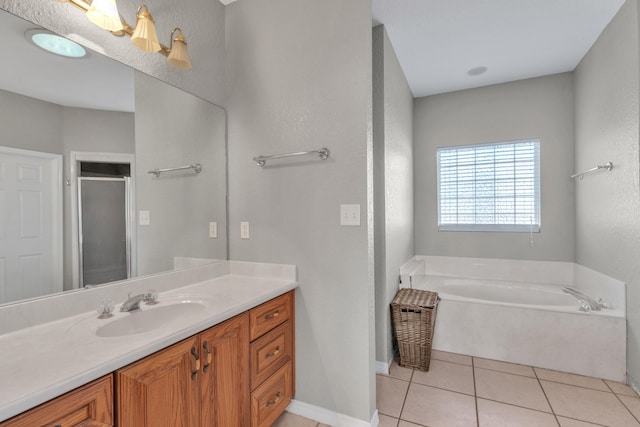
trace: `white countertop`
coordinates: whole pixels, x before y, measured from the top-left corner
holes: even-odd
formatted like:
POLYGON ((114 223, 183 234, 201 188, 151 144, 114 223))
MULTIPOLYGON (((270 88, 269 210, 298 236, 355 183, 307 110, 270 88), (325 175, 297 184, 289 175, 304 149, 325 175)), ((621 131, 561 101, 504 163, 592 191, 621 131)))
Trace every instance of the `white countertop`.
MULTIPOLYGON (((233 267, 229 274, 160 293, 158 308, 164 302, 180 300, 202 300, 207 306, 206 310, 176 319, 157 329, 128 336, 107 338, 96 336, 95 331, 99 326, 132 314, 118 312, 119 304, 110 319, 98 319, 95 311, 87 312, 0 335, 0 422, 98 378, 232 317, 297 287, 297 282, 292 277, 282 276, 262 277, 244 269, 241 274, 234 274, 233 267)), ((141 303, 141 310, 154 309, 141 303)))

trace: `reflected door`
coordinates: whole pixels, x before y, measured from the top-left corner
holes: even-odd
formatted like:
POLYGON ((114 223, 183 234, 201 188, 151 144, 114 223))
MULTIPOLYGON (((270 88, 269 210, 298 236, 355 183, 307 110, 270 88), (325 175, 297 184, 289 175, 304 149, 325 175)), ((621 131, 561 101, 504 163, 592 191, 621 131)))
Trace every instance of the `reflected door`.
POLYGON ((61 203, 62 182, 61 173, 62 157, 54 154, 0 147, 0 304, 62 291, 62 226, 61 203))
POLYGON ((80 286, 94 285, 131 278, 130 245, 130 225, 128 219, 130 192, 130 177, 111 178, 81 177, 78 179, 79 197, 79 227, 81 268, 80 273, 80 286))

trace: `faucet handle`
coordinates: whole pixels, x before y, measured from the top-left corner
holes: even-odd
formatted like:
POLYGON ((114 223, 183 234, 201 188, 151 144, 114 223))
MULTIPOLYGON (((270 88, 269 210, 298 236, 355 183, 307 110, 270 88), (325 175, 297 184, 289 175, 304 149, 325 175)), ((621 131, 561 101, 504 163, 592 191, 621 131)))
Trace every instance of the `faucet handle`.
POLYGON ((98 317, 99 319, 103 319, 108 318, 113 316, 113 311, 115 307, 114 303, 110 300, 105 298, 97 305, 96 312, 97 312, 99 316, 98 317))
POLYGON ((157 291, 153 289, 151 289, 145 293, 143 298, 146 304, 149 305, 153 305, 158 303, 158 296, 159 296, 157 291))

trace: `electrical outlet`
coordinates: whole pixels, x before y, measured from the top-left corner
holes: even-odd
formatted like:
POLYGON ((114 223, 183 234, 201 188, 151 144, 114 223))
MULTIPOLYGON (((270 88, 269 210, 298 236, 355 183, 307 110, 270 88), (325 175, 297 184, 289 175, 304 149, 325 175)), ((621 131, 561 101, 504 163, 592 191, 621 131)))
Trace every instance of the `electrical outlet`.
POLYGON ((250 237, 250 229, 249 222, 244 221, 240 223, 240 235, 241 239, 249 239, 250 237))
POLYGON ((360 226, 360 204, 352 204, 350 205, 340 205, 340 225, 345 226, 360 226))
POLYGON ((209 237, 212 238, 216 238, 218 237, 217 222, 213 221, 215 222, 209 222, 209 237))

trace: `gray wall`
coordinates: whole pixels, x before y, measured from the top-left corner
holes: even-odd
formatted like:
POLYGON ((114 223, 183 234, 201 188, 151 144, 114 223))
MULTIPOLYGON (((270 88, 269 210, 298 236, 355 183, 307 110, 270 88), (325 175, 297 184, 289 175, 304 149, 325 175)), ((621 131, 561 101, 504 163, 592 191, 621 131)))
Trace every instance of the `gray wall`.
POLYGON ((570 73, 556 75, 415 99, 414 127, 415 211, 416 253, 422 255, 457 256, 560 261, 573 261, 575 253, 574 244, 574 206, 573 183, 569 178, 573 170, 573 81, 570 73), (438 232, 437 227, 437 178, 436 149, 439 147, 525 139, 539 137, 541 146, 541 232, 534 234, 535 245, 530 247, 530 235, 526 233, 455 232, 438 232))
POLYGON ((136 193, 137 209, 150 211, 150 226, 137 226, 138 246, 138 274, 142 275, 173 269, 174 256, 183 257, 226 259, 226 198, 225 113, 221 108, 141 73, 136 73, 135 81, 136 93, 135 147, 136 161, 136 193), (202 172, 197 174, 190 170, 166 173, 157 177, 147 172, 152 169, 177 167, 196 163, 202 164, 202 172), (209 238, 209 221, 218 221, 218 239, 209 238))
POLYGON ((398 277, 399 267, 414 256, 413 201, 413 96, 383 25, 373 28, 373 101, 374 123, 373 142, 374 161, 375 245, 376 332, 376 361, 389 363, 393 357, 390 314, 389 305, 398 289, 398 277))
POLYGON ((371 92, 372 84, 371 5, 369 0, 271 0, 242 0, 227 6, 226 27, 229 98, 227 104, 229 116, 230 257, 239 260, 297 264, 299 286, 296 294, 296 399, 368 422, 375 411, 373 247, 371 156, 371 92), (261 170, 252 160, 253 156, 316 149, 324 146, 331 150, 331 157, 325 161, 310 157, 273 162, 261 170), (361 204, 361 227, 339 226, 339 204, 361 204), (239 221, 250 221, 250 240, 240 240, 239 221))
POLYGON ((60 106, 47 102, 3 90, 0 90, 0 145, 29 150, 59 154, 63 154, 63 110, 60 106))
MULTIPOLYGON (((211 102, 222 104, 224 100, 225 89, 224 80, 225 35, 224 26, 224 6, 217 0, 189 0, 185 1, 165 0, 156 0, 148 6, 154 19, 160 43, 168 45, 171 30, 176 27, 181 27, 186 37, 193 68, 187 71, 175 69, 167 64, 165 56, 157 53, 145 53, 133 46, 128 37, 116 37, 92 24, 84 15, 82 11, 64 2, 45 0, 0 0, 0 8, 8 11, 60 34, 66 35, 84 45, 132 67, 195 94, 211 102)), ((136 0, 118 0, 118 7, 121 15, 130 25, 135 25, 135 11, 141 2, 136 0)))
POLYGON ((639 126, 639 78, 638 5, 636 0, 628 0, 575 71, 575 86, 576 170, 584 170, 610 161, 615 165, 612 171, 585 176, 583 180, 576 180, 576 259, 578 263, 626 282, 627 288, 628 347, 627 354, 628 372, 636 381, 640 381, 640 264, 638 258, 640 251, 639 126))

